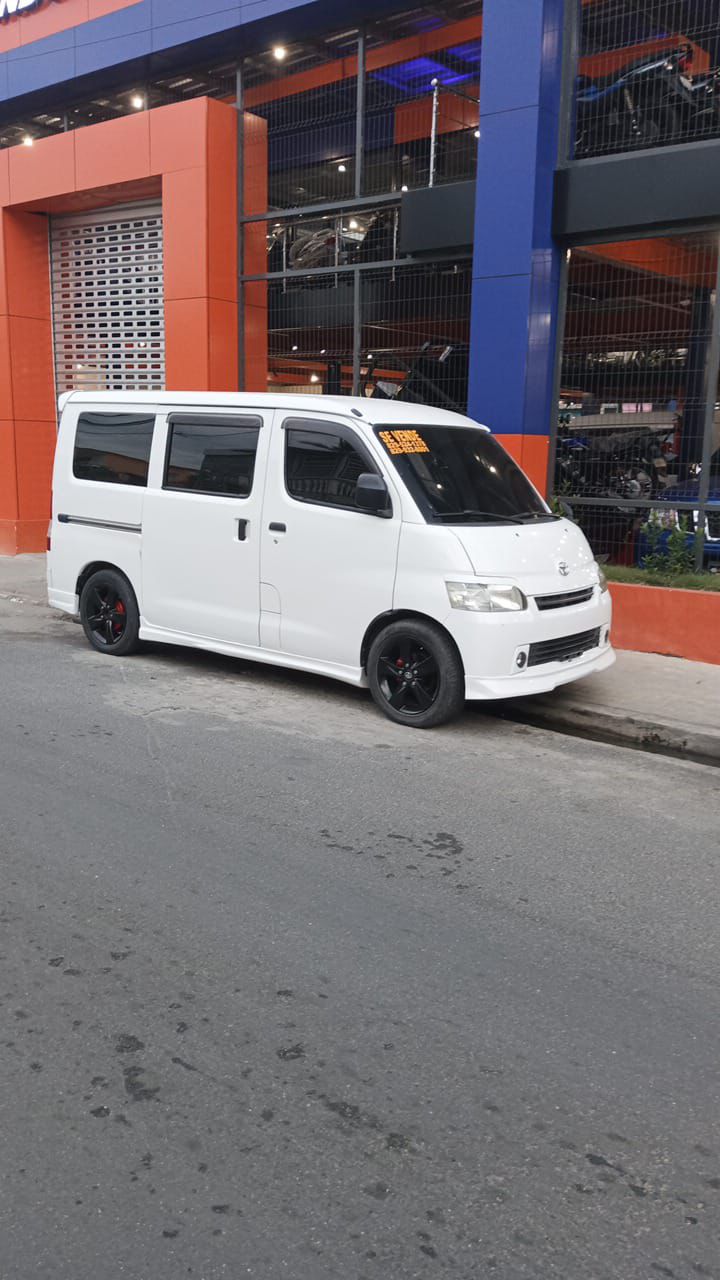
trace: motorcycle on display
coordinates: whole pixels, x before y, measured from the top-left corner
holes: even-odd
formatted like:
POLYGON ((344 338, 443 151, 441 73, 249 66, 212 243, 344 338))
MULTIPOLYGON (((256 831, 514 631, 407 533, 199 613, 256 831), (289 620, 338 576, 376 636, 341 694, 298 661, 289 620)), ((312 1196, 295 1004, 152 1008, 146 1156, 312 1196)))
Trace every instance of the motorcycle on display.
POLYGON ((650 501, 662 496, 667 482, 667 460, 662 441, 654 432, 643 430, 635 432, 609 432, 606 436, 591 440, 582 434, 582 419, 576 419, 571 428, 561 426, 557 446, 555 477, 555 494, 567 515, 581 527, 597 556, 622 561, 632 554, 634 535, 648 516, 650 501), (603 499, 602 505, 589 502, 572 502, 576 499, 603 499), (606 499, 616 499, 622 506, 606 505, 606 499))
POLYGON ((268 271, 292 270, 299 272, 316 268, 346 265, 376 258, 380 260, 392 255, 392 228, 391 215, 380 213, 345 215, 341 218, 327 218, 318 226, 317 222, 306 225, 299 223, 275 227, 268 240, 268 271))
POLYGON ((586 76, 578 77, 576 91, 576 157, 648 147, 711 131, 707 121, 715 116, 720 127, 717 76, 709 76, 695 82, 686 73, 693 54, 690 47, 681 44, 677 49, 632 63, 620 73, 594 80, 586 76))

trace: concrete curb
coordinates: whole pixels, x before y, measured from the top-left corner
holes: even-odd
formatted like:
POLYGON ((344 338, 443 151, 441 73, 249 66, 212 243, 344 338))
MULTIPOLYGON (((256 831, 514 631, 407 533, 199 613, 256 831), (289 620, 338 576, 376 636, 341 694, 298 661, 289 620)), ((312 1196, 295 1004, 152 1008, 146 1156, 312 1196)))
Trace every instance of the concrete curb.
POLYGON ((720 735, 696 731, 687 727, 635 718, 597 707, 577 704, 564 705, 539 699, 529 700, 520 699, 503 705, 502 716, 507 719, 566 734, 686 760, 720 768, 720 735))

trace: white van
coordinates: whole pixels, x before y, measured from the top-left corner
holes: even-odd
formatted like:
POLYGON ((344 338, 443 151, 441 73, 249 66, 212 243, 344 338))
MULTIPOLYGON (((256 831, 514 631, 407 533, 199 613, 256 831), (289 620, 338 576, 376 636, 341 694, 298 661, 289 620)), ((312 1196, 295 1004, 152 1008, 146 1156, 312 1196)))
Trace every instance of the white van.
POLYGON ((608 667, 615 660, 610 644, 611 604, 607 584, 580 529, 554 514, 487 429, 456 413, 391 400, 222 393, 71 393, 62 397, 48 566, 50 604, 79 617, 91 646, 105 655, 127 655, 142 641, 169 642, 314 672, 369 688, 378 706, 397 723, 426 728, 447 721, 461 710, 464 699, 496 699, 539 693, 608 667))

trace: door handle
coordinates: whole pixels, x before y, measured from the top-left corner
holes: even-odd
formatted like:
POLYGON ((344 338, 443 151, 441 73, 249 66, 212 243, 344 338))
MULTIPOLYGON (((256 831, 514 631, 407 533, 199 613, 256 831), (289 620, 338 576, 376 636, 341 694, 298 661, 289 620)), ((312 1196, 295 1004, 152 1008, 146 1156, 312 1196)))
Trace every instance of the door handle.
POLYGON ((287 528, 285 523, 279 522, 271 522, 269 525, 269 531, 277 533, 283 533, 287 532, 287 528))
POLYGON ((248 520, 244 519, 238 519, 236 520, 238 530, 237 537, 238 541, 245 541, 247 538, 248 520))

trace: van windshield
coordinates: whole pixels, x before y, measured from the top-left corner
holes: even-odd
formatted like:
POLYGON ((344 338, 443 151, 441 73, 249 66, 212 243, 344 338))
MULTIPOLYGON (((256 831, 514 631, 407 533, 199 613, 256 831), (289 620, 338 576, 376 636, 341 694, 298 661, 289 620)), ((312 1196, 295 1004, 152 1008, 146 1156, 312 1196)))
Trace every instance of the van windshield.
POLYGON ((490 433, 474 428, 435 426, 405 428, 377 426, 375 430, 379 440, 427 520, 445 523, 528 523, 556 519, 538 496, 521 470, 490 433))

